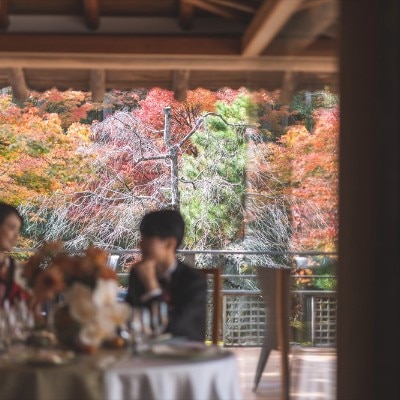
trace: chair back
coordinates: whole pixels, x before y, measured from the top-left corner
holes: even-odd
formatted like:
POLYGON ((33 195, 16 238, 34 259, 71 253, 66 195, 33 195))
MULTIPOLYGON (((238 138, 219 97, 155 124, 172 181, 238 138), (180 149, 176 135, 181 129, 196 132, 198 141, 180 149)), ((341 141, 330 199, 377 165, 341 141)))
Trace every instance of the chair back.
POLYGON ((212 277, 213 281, 213 285, 212 298, 213 302, 212 319, 212 343, 216 345, 220 339, 221 317, 221 307, 222 301, 221 286, 222 288, 221 279, 221 272, 219 268, 202 268, 198 270, 204 274, 207 278, 212 277))
MULTIPOLYGON (((281 386, 282 384, 281 399, 284 400, 289 399, 290 378, 289 369, 289 327, 290 305, 290 269, 275 269, 264 267, 258 267, 257 272, 258 280, 264 302, 266 315, 264 348, 269 349, 273 349, 280 350, 281 358, 281 386)), ((256 387, 260 378, 260 374, 265 365, 266 359, 264 365, 257 373, 256 380, 256 387)))

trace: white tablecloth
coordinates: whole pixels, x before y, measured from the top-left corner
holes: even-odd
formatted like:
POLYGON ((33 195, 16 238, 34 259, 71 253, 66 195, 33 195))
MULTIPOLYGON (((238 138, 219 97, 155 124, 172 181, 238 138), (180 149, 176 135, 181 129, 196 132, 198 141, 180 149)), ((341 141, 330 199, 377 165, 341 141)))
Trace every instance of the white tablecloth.
POLYGON ((233 354, 226 352, 211 359, 191 361, 137 357, 121 360, 107 371, 104 378, 106 400, 242 400, 236 359, 233 354))

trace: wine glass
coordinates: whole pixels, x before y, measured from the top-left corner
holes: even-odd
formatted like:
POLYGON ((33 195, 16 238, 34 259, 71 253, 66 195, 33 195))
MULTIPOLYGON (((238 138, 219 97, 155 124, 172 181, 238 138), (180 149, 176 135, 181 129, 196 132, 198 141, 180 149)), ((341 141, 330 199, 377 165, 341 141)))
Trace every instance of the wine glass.
POLYGON ((10 344, 9 331, 8 326, 7 315, 5 311, 0 309, 0 354, 6 354, 8 351, 10 344))
POLYGON ((169 322, 168 315, 168 306, 166 302, 153 302, 151 306, 151 312, 153 332, 153 336, 158 336, 165 332, 169 322))
POLYGON ((142 331, 142 332, 147 341, 152 335, 152 331, 151 318, 150 310, 146 307, 142 307, 141 310, 142 331))
POLYGON ((144 351, 147 347, 147 340, 149 336, 149 331, 151 334, 150 325, 150 318, 148 309, 144 308, 134 307, 127 323, 129 342, 132 350, 134 354, 138 354, 144 351))

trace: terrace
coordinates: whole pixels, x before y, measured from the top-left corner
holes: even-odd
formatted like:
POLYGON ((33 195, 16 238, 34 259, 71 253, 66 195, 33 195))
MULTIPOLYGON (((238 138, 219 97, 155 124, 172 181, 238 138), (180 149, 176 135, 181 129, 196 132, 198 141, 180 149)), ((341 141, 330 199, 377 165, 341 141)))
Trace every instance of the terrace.
POLYGON ((328 12, 328 24, 335 25, 334 32, 324 25, 324 20, 318 12, 313 23, 306 24, 307 35, 299 35, 290 26, 297 14, 310 11, 327 2, 316 0, 298 2, 298 8, 285 7, 290 1, 271 0, 248 2, 243 13, 243 4, 235 1, 179 1, 154 1, 133 2, 119 1, 89 1, 68 0, 62 2, 11 0, 0 2, 0 27, 6 32, 1 34, 0 81, 2 85, 11 85, 16 99, 23 102, 29 89, 44 90, 51 87, 91 90, 95 99, 103 99, 106 90, 115 87, 131 87, 157 84, 173 89, 177 98, 184 98, 186 90, 200 85, 219 86, 228 78, 232 85, 250 84, 257 88, 270 84, 270 88, 285 88, 284 93, 289 99, 294 87, 307 88, 316 79, 315 89, 320 89, 338 73, 337 59, 340 58, 341 129, 340 154, 340 215, 339 310, 337 399, 399 399, 398 380, 398 354, 396 321, 392 315, 398 315, 398 270, 390 267, 398 264, 399 222, 398 195, 399 191, 398 100, 399 43, 398 28, 398 0, 337 1, 341 12, 328 12), (200 36, 191 40, 186 30, 210 13, 214 20, 214 32, 200 29, 200 36), (125 17, 136 17, 136 23, 127 22, 118 35, 121 40, 113 41, 117 23, 106 19, 125 17), (171 30, 171 21, 180 21, 179 37, 175 37, 176 25, 171 30), (154 18, 166 12, 170 21, 154 18), (240 18, 244 24, 230 31, 240 18), (239 16, 235 10, 239 5, 242 9, 239 16), (103 31, 95 31, 104 22, 103 31), (341 43, 338 50, 338 35, 341 43))
MULTIPOLYGON (((328 347, 324 348, 297 347, 295 346, 291 348, 290 362, 290 377, 291 381, 290 396, 291 400, 334 400, 336 396, 336 349, 328 347)), ((259 384, 257 391, 253 392, 254 375, 256 368, 260 351, 260 348, 240 348, 233 348, 233 350, 237 357, 242 390, 244 399, 249 400, 281 400, 281 394, 280 358, 278 352, 273 352, 270 357, 259 384)))
MULTIPOLYGON (((316 289, 315 283, 322 280, 330 288, 336 287, 336 275, 331 273, 317 274, 321 267, 311 260, 322 256, 325 261, 329 260, 333 266, 332 271, 336 269, 337 253, 308 252, 304 253, 293 253, 230 251, 215 250, 211 251, 189 251, 181 250, 180 257, 194 266, 206 255, 212 258, 222 271, 230 270, 227 264, 229 257, 245 257, 251 263, 251 256, 286 256, 293 266, 300 257, 302 269, 293 269, 291 276, 291 291, 286 294, 290 297, 291 311, 290 350, 289 354, 290 374, 290 395, 292 400, 335 400, 336 382, 336 341, 337 295, 336 290, 316 289), (300 271, 311 270, 306 276, 300 271)), ((253 391, 256 368, 264 340, 265 331, 268 327, 268 319, 256 274, 222 273, 222 306, 220 318, 220 346, 226 347, 236 355, 239 369, 240 385, 245 400, 275 400, 282 399, 281 382, 281 360, 279 351, 275 350, 271 353, 256 392, 253 391)), ((124 251, 110 251, 109 264, 117 271, 123 286, 128 273, 124 272, 124 263, 130 256, 139 254, 140 250, 126 250, 124 251)), ((209 281, 208 330, 206 339, 211 340, 212 330, 211 326, 213 307, 212 300, 213 282, 209 281)), ((121 288, 119 296, 122 301, 127 289, 121 288)), ((19 252, 31 252, 33 249, 20 249, 19 252)))

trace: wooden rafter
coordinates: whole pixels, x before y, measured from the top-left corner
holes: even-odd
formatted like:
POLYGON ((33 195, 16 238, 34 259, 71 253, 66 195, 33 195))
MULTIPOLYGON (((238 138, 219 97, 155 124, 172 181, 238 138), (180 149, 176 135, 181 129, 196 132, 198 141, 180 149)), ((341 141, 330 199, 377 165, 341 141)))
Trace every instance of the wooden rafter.
POLYGON ((105 93, 106 91, 106 71, 104 70, 91 70, 90 73, 90 78, 89 87, 92 94, 92 101, 95 102, 103 102, 105 93))
MULTIPOLYGON (((337 56, 339 53, 340 44, 337 38, 324 38, 318 37, 306 48, 302 52, 297 54, 303 56, 337 56)), ((277 55, 281 56, 288 55, 287 44, 287 38, 279 36, 269 45, 265 52, 262 53, 262 56, 267 56, 277 55)))
POLYGON ((94 30, 98 28, 100 24, 100 9, 99 0, 83 0, 84 9, 84 13, 87 27, 90 29, 94 30))
POLYGON ((238 10, 246 13, 253 14, 257 11, 258 6, 254 3, 248 2, 244 2, 240 0, 208 0, 209 3, 213 3, 224 7, 238 10))
POLYGON ((186 0, 188 3, 198 8, 219 16, 228 19, 235 20, 242 19, 242 15, 241 13, 236 11, 237 10, 228 9, 219 5, 213 4, 204 0, 186 0))
POLYGON ((305 1, 299 8, 299 11, 305 9, 316 7, 319 7, 320 5, 331 1, 332 0, 307 0, 309 1, 305 1))
POLYGON ((339 29, 339 25, 338 21, 334 21, 327 29, 320 33, 323 35, 327 37, 332 39, 336 39, 338 36, 339 29))
POLYGON ((6 29, 9 25, 8 5, 8 0, 0 0, 0 29, 6 29))
POLYGON ((174 97, 177 101, 181 102, 185 100, 187 96, 187 92, 189 85, 190 71, 186 70, 178 70, 173 72, 173 85, 174 97))
POLYGON ((186 0, 179 0, 179 24, 182 29, 187 30, 191 29, 193 23, 194 11, 194 6, 191 4, 186 0))
POLYGON ((318 6, 306 9, 296 14, 291 21, 290 25, 286 27, 284 31, 279 36, 279 45, 272 44, 270 48, 277 47, 285 54, 295 55, 299 54, 316 40, 319 35, 323 33, 334 24, 338 15, 338 8, 335 0, 330 0, 322 3, 318 6))
POLYGON ((26 83, 24 72, 22 68, 9 68, 7 71, 8 80, 12 88, 14 98, 21 103, 26 100, 29 95, 29 90, 26 83))
POLYGON ((243 56, 256 56, 262 53, 264 49, 268 46, 296 11, 297 11, 303 0, 265 0, 257 12, 255 16, 244 34, 242 44, 243 48, 242 52, 243 56))

